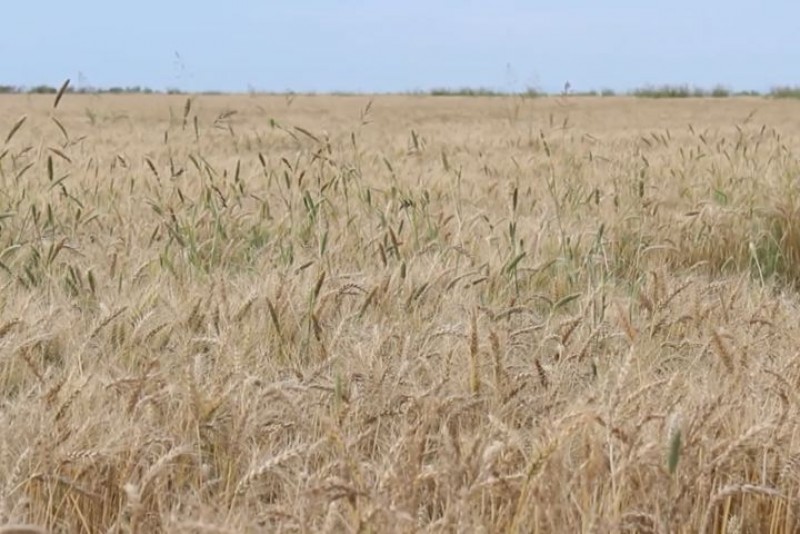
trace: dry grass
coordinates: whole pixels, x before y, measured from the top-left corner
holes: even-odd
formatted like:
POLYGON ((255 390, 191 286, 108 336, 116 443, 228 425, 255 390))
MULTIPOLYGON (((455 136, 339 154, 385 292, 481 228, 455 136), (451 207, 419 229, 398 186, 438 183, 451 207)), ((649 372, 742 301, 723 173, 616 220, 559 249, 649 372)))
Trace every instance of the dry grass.
POLYGON ((0 312, 0 521, 5 532, 296 532, 794 532, 800 528, 800 429, 797 393, 800 382, 800 229, 799 134, 796 102, 753 99, 658 101, 626 99, 412 98, 245 97, 65 96, 55 109, 52 97, 6 96, 0 103, 0 312))

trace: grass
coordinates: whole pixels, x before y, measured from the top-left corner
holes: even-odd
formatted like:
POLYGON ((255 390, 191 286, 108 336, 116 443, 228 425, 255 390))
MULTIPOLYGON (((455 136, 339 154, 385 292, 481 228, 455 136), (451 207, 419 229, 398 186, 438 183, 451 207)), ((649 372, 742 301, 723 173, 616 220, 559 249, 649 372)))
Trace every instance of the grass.
POLYGON ((565 99, 278 96, 92 96, 69 93, 64 85, 56 107, 55 95, 10 96, 0 101, 0 482, 0 531, 102 532, 429 531, 795 532, 798 528, 798 427, 800 250, 797 128, 791 100, 726 98, 718 100, 565 99))

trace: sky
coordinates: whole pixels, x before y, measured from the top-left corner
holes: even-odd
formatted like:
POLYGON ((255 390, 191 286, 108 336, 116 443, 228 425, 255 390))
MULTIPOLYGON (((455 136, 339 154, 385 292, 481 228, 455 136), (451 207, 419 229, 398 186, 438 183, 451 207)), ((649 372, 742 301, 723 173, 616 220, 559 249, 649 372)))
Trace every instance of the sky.
POLYGON ((406 0, 402 2, 357 0, 231 1, 141 0, 133 2, 106 0, 46 0, 38 2, 5 2, 0 43, 0 85, 59 85, 68 77, 73 87, 147 86, 159 90, 174 88, 190 91, 304 91, 402 92, 437 88, 484 87, 502 91, 520 91, 529 88, 558 93, 567 81, 575 91, 606 88, 623 91, 650 84, 687 84, 708 88, 719 83, 735 90, 766 90, 777 85, 800 85, 800 2, 790 0, 754 2, 735 0, 673 0, 665 2, 622 0, 493 0, 406 0))

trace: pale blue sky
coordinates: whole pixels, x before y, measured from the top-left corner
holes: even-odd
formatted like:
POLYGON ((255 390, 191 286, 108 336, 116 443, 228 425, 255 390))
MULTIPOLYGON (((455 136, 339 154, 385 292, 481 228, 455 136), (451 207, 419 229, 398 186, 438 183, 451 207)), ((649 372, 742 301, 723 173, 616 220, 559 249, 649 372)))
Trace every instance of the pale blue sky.
POLYGON ((438 87, 482 86, 509 91, 534 86, 547 91, 559 91, 568 80, 575 90, 607 88, 624 90, 650 83, 687 83, 708 87, 720 82, 734 89, 767 89, 774 85, 800 85, 800 1, 680 0, 657 2, 642 0, 487 1, 463 0, 383 2, 363 0, 229 1, 145 0, 122 2, 111 0, 5 2, 0 37, 0 84, 27 85, 44 84, 57 85, 69 76, 75 85, 110 86, 144 85, 157 89, 176 87, 187 90, 353 91, 376 92, 422 90, 438 87))

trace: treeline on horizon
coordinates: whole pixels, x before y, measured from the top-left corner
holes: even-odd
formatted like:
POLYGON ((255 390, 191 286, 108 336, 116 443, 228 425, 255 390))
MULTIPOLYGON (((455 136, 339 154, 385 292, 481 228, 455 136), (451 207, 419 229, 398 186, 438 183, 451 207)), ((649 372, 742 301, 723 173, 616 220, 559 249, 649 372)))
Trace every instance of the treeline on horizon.
MULTIPOLYGON (((661 85, 647 85, 629 91, 619 92, 609 89, 581 91, 566 90, 558 93, 550 93, 534 88, 528 88, 521 92, 503 91, 482 87, 469 87, 451 88, 441 87, 428 90, 404 91, 389 94, 444 96, 491 97, 510 96, 537 97, 555 96, 596 97, 632 96, 646 98, 720 98, 740 96, 763 96, 777 98, 800 98, 800 86, 776 86, 765 92, 751 90, 735 91, 725 86, 717 85, 710 89, 683 84, 677 85, 663 84, 661 85)), ((176 88, 160 90, 139 86, 116 86, 107 88, 85 87, 76 88, 68 86, 64 92, 78 94, 188 94, 216 95, 233 94, 222 91, 186 91, 176 88)), ((10 85, 0 85, 0 94, 58 94, 59 88, 48 85, 38 85, 29 87, 10 85)), ((334 91, 330 92, 298 91, 268 91, 248 90, 248 94, 258 94, 351 95, 368 94, 363 92, 334 91)))

